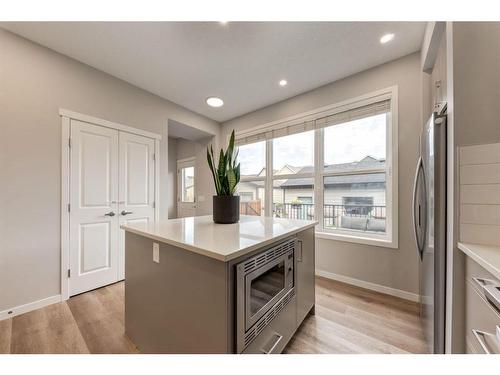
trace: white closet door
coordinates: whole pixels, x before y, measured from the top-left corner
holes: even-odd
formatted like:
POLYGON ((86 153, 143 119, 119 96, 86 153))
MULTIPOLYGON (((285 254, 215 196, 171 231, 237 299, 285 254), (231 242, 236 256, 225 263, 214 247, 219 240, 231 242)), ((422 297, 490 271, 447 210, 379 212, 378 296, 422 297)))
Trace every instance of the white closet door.
POLYGON ((118 191, 118 131, 74 120, 71 120, 71 151, 70 202, 71 206, 70 217, 70 266, 71 274, 69 292, 73 295, 118 281, 118 227, 119 215, 117 211, 118 191))
MULTIPOLYGON (((141 223, 146 223, 154 221, 155 176, 155 143, 153 139, 124 132, 120 132, 119 139, 119 224, 143 222, 141 223)), ((124 279, 125 275, 125 258, 124 254, 125 244, 125 235, 124 231, 120 229, 119 263, 118 274, 119 280, 124 279)))

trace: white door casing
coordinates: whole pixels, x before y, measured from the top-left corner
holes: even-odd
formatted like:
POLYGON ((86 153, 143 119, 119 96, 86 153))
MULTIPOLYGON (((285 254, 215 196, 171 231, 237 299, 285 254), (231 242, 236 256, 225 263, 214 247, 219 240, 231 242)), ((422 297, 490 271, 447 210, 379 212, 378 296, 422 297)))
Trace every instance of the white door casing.
MULTIPOLYGON (((118 205, 119 225, 134 222, 151 222, 155 220, 155 142, 153 139, 120 131, 119 136, 119 200, 118 205)), ((125 276, 125 272, 124 268, 125 262, 125 231, 119 228, 118 277, 119 280, 123 280, 125 276)))
POLYGON ((196 171, 195 166, 196 158, 188 158, 177 161, 177 213, 179 218, 196 216, 196 171))
POLYGON ((117 202, 118 198, 118 144, 119 134, 116 130, 90 124, 75 120, 71 120, 71 136, 72 142, 71 149, 70 198, 71 211, 70 218, 70 258, 71 281, 68 294, 73 295, 117 281, 118 269, 118 228, 117 202))
POLYGON ((62 117, 62 155, 61 204, 61 293, 63 301, 70 296, 115 282, 124 278, 124 232, 118 227, 125 222, 155 221, 159 216, 159 165, 158 158, 161 135, 65 110, 59 110, 62 117))

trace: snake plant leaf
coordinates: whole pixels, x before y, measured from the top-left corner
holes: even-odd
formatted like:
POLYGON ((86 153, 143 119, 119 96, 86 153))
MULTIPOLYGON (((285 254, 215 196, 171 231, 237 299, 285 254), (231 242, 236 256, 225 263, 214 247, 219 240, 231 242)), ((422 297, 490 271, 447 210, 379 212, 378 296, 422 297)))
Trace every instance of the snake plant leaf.
MULTIPOLYGON (((207 149, 207 160, 212 174, 216 190, 216 191, 218 195, 220 190, 219 185, 219 181, 217 175, 216 177, 216 172, 213 163, 213 159, 210 153, 208 147, 207 149)), ((212 153, 213 155, 213 150, 212 153)))
POLYGON ((229 165, 232 166, 232 162, 234 150, 235 136, 235 131, 233 130, 230 137, 228 148, 226 154, 226 160, 229 165))
POLYGON ((227 168, 226 157, 224 152, 221 148, 219 158, 218 175, 221 188, 221 195, 228 195, 229 193, 227 187, 227 175, 226 177, 227 172, 227 168))
POLYGON ((239 162, 235 168, 235 172, 237 180, 236 182, 239 183, 240 179, 240 164, 239 162))
POLYGON ((222 149, 220 150, 218 162, 216 161, 212 145, 207 149, 207 161, 213 177, 216 191, 218 196, 229 195, 231 196, 235 194, 237 184, 240 182, 240 163, 237 164, 238 148, 235 149, 235 138, 234 131, 233 129, 226 152, 222 149))
POLYGON ((234 192, 236 185, 236 179, 235 170, 230 168, 227 173, 228 189, 231 196, 234 192))
POLYGON ((231 193, 232 195, 236 191, 236 187, 240 180, 240 165, 239 162, 235 169, 231 169, 231 171, 234 171, 234 182, 233 187, 231 193))

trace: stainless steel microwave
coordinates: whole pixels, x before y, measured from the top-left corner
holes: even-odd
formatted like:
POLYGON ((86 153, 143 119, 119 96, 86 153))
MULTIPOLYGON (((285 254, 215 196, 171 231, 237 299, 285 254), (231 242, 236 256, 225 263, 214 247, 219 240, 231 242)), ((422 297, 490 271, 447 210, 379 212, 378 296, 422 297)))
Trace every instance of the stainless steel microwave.
MULTIPOLYGON (((263 320, 268 321, 266 315, 273 312, 273 307, 277 306, 294 288, 295 279, 294 271, 296 239, 291 239, 280 244, 242 262, 236 265, 236 291, 237 313, 237 327, 238 345, 240 349, 250 343, 247 333, 259 322, 263 320)), ((250 336, 254 337, 259 333, 254 330, 250 336)), ((266 325, 259 324, 260 330, 266 325)))

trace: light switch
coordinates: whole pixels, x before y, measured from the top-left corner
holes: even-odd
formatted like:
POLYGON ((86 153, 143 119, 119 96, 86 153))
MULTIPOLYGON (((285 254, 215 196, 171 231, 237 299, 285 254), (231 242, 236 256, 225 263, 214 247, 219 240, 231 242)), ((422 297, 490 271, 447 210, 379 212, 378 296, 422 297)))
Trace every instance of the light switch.
POLYGON ((160 263, 159 254, 159 244, 155 242, 153 244, 153 262, 158 263, 160 263))

